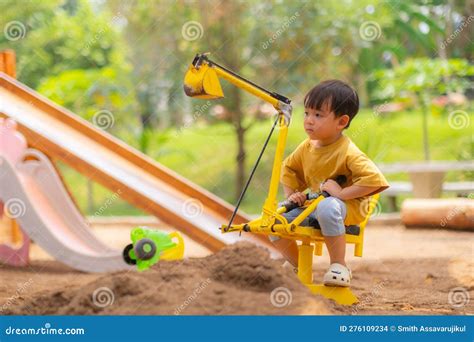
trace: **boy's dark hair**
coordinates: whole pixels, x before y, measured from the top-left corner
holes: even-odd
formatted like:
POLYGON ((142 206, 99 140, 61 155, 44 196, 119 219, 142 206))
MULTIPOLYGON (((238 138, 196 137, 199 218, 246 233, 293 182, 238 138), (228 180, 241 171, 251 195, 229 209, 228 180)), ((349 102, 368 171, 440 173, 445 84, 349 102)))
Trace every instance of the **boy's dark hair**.
POLYGON ((357 92, 350 86, 344 82, 339 80, 327 80, 318 84, 307 93, 304 99, 304 107, 319 110, 321 110, 323 106, 327 105, 330 111, 334 112, 336 117, 339 117, 343 115, 348 115, 350 119, 345 129, 349 127, 352 120, 358 112, 359 108, 359 98, 357 92))

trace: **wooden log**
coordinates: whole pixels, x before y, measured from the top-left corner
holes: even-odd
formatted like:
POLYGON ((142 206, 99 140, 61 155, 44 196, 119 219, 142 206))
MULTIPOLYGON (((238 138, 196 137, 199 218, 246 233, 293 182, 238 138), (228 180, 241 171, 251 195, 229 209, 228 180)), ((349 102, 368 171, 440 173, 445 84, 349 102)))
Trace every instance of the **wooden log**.
POLYGON ((408 199, 403 202, 401 212, 402 223, 407 227, 447 228, 474 231, 474 199, 470 198, 454 198, 450 199, 408 199))

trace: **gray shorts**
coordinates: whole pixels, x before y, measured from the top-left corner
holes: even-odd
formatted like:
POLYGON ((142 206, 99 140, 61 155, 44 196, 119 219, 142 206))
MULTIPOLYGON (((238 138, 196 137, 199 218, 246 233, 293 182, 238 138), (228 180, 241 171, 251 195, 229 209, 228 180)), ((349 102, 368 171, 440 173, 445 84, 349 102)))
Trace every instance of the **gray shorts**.
MULTIPOLYGON (((347 212, 346 204, 341 200, 335 197, 327 197, 320 202, 315 210, 309 216, 305 218, 301 224, 303 226, 309 226, 309 217, 318 221, 323 236, 339 236, 345 234, 345 227, 344 222, 347 212)), ((290 223, 302 212, 306 209, 304 208, 296 208, 288 212, 282 214, 288 221, 290 223)), ((281 239, 278 236, 270 235, 269 238, 272 242, 281 239)))

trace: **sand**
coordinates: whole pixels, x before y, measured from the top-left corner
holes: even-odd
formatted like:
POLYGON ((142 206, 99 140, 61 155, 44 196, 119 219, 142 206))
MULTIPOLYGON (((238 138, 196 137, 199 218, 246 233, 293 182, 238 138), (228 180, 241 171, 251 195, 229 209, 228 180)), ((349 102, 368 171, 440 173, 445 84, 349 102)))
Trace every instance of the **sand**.
MULTIPOLYGON (((472 233, 437 230, 405 230, 402 226, 392 227, 369 227, 366 232, 364 258, 351 257, 352 247, 348 247, 348 261, 353 270, 352 289, 360 299, 360 303, 351 307, 340 306, 319 296, 312 295, 299 281, 291 270, 281 267, 282 260, 271 260, 265 250, 246 243, 241 243, 228 247, 215 255, 201 249, 195 251, 197 255, 193 257, 193 248, 187 250, 188 257, 181 261, 163 261, 147 272, 122 272, 111 274, 89 274, 78 272, 47 258, 42 258, 36 247, 32 250, 34 257, 30 266, 23 268, 0 266, 0 314, 140 314, 220 315, 239 314, 275 315, 286 314, 347 314, 351 315, 380 314, 398 315, 413 314, 474 314, 474 290, 472 233)), ((320 280, 327 266, 327 253, 323 257, 315 258, 314 276, 316 280, 320 280)), ((104 237, 109 234, 103 231, 99 235, 104 237)), ((120 235, 113 231, 115 237, 120 235)))
POLYGON ((99 277, 82 285, 77 283, 55 290, 46 290, 26 300, 20 305, 16 305, 4 310, 4 314, 31 314, 38 315, 61 314, 89 315, 91 314, 144 315, 202 314, 206 315, 251 314, 271 315, 286 314, 330 314, 333 305, 327 300, 313 296, 298 280, 292 271, 281 267, 281 262, 270 258, 266 251, 249 243, 239 243, 228 247, 216 254, 203 258, 197 258, 178 261, 162 261, 146 272, 120 272, 99 277))

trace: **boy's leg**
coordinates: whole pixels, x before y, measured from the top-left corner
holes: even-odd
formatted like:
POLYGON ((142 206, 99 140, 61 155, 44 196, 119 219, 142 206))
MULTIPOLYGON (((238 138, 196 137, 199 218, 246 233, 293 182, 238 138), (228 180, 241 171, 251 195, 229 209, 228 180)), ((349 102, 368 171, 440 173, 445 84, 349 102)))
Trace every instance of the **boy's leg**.
POLYGON ((344 221, 346 214, 346 207, 343 201, 334 197, 329 197, 319 202, 316 212, 316 216, 322 231, 330 257, 330 264, 337 263, 346 266, 345 261, 346 240, 345 239, 345 228, 344 221))
POLYGON ((319 224, 327 246, 331 261, 330 267, 323 277, 323 284, 329 286, 342 286, 346 287, 350 286, 352 275, 350 270, 345 263, 345 251, 346 247, 344 219, 346 215, 347 210, 344 202, 334 197, 328 197, 319 203, 317 210, 317 216, 319 224))
POLYGON ((325 241, 330 257, 330 264, 338 263, 347 267, 345 260, 346 242, 345 235, 338 236, 324 236, 325 241))

